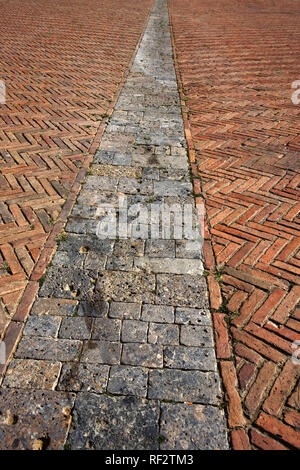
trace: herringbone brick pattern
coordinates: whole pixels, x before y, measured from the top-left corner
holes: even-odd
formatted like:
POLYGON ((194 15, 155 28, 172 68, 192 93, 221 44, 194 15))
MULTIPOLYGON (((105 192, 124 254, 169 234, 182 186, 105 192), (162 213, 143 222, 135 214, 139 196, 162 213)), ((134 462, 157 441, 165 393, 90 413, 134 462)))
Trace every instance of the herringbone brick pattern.
POLYGON ((88 156, 98 128, 105 118, 108 107, 113 100, 145 25, 152 2, 148 0, 142 2, 115 0, 26 0, 5 0, 0 3, 0 34, 1 40, 0 63, 0 79, 5 81, 7 95, 5 104, 0 105, 0 295, 0 334, 4 330, 14 312, 47 237, 56 221, 81 166, 88 156))
POLYGON ((186 121, 196 196, 204 198, 207 215, 207 238, 205 244, 205 255, 212 306, 214 313, 217 352, 224 381, 229 425, 232 429, 232 443, 234 448, 284 449, 300 447, 300 407, 299 367, 291 361, 293 341, 300 340, 300 122, 300 105, 294 105, 291 100, 291 83, 300 79, 299 59, 300 53, 300 3, 296 0, 255 0, 248 2, 237 0, 169 0, 178 73, 181 83, 182 100, 186 121))

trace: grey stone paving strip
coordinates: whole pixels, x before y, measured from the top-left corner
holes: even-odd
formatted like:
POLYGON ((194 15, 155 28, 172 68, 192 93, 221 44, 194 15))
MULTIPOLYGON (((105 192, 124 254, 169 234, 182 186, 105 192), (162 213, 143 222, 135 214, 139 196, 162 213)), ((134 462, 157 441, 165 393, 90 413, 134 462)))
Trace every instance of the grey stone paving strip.
POLYGON ((119 197, 126 194, 129 206, 136 203, 148 205, 156 203, 194 205, 177 85, 174 71, 166 0, 156 0, 142 41, 133 65, 76 204, 66 227, 67 236, 61 242, 26 324, 22 338, 4 379, 0 397, 1 412, 0 448, 31 448, 36 440, 49 448, 61 448, 65 438, 72 449, 177 449, 228 449, 225 415, 220 406, 221 390, 215 355, 212 326, 199 242, 191 246, 190 240, 176 238, 172 230, 181 228, 182 222, 174 217, 171 222, 171 233, 164 239, 155 239, 142 235, 147 223, 141 222, 140 238, 99 239, 96 232, 101 215, 100 206, 108 203, 117 207, 119 197))

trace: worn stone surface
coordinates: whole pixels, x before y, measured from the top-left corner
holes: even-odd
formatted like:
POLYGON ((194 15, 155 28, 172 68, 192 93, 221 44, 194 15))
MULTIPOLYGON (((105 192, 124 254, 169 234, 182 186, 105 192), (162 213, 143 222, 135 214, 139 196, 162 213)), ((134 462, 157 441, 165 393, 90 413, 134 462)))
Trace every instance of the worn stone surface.
POLYGON ((149 343, 169 345, 179 344, 179 326, 171 324, 155 323, 150 323, 149 327, 148 338, 149 343))
POLYGON ((75 392, 82 391, 100 393, 106 391, 109 371, 109 366, 97 364, 70 363, 63 365, 57 388, 59 390, 75 392))
POLYGON ((159 412, 159 404, 155 401, 147 401, 143 399, 135 397, 113 397, 105 395, 97 395, 90 393, 79 393, 76 400, 73 415, 72 426, 68 438, 68 442, 72 449, 126 450, 157 450, 159 432, 158 428, 159 412))
POLYGON ((176 308, 175 313, 175 323, 186 325, 190 324, 193 325, 211 325, 212 323, 211 316, 208 307, 200 309, 184 308, 176 308))
POLYGON ((148 398, 164 400, 185 401, 208 404, 218 404, 218 401, 221 395, 219 379, 217 374, 213 372, 189 371, 165 369, 163 370, 154 370, 149 372, 149 385, 148 398))
POLYGON ((166 450, 224 450, 228 449, 226 426, 226 422, 224 412, 215 407, 199 405, 195 404, 191 405, 181 404, 162 404, 161 427, 160 432, 165 439, 161 445, 161 449, 166 450))
POLYGON ((119 341, 120 339, 121 321, 108 318, 96 318, 93 324, 92 339, 98 340, 109 341, 119 341))
POLYGON ((107 364, 111 365, 120 363, 121 345, 119 342, 99 341, 93 341, 91 340, 84 343, 81 361, 88 363, 92 363, 107 364))
POLYGON ((113 394, 126 395, 132 395, 140 397, 146 397, 147 393, 148 377, 148 369, 140 367, 122 366, 112 366, 111 368, 107 391, 113 394))
POLYGON ((170 306, 146 305, 148 304, 142 306, 142 320, 147 321, 157 322, 160 323, 173 323, 174 321, 174 307, 170 306))
POLYGON ((137 342, 142 343, 147 342, 148 326, 147 322, 143 322, 136 320, 124 320, 123 323, 122 330, 122 334, 121 338, 123 342, 137 342))
POLYGON ((24 336, 41 336, 56 337, 58 333, 60 326, 61 319, 59 317, 49 316, 39 317, 33 316, 28 319, 23 332, 24 336))
POLYGON ((129 343, 125 343, 123 347, 122 358, 122 364, 136 365, 143 366, 151 368, 162 367, 163 365, 163 350, 161 346, 150 344, 129 343))
POLYGON ((72 317, 70 318, 64 318, 62 321, 59 333, 59 338, 74 339, 78 339, 85 340, 90 338, 91 334, 92 323, 92 319, 87 317, 88 318, 76 317, 72 317))
POLYGON ((200 276, 193 275, 158 274, 157 277, 156 302, 159 304, 180 306, 184 307, 201 308, 202 306, 207 304, 207 299, 206 282, 204 278, 200 276))
POLYGON ((208 326, 183 325, 181 328, 180 339, 181 344, 188 346, 214 347, 213 333, 212 328, 208 326))
POLYGON ((37 389, 48 390, 54 390, 61 370, 61 363, 55 362, 26 359, 13 359, 10 363, 3 382, 4 387, 14 388, 29 389, 33 390, 37 389))
POLYGON ((213 348, 192 347, 180 346, 166 346, 164 349, 164 363, 166 367, 182 369, 209 370, 216 370, 216 364, 215 353, 213 348))
POLYGON ((140 316, 141 308, 141 304, 139 303, 127 302, 128 303, 122 302, 110 302, 109 316, 113 318, 126 319, 138 319, 140 316))
POLYGON ((31 336, 24 336, 21 340, 14 357, 18 358, 33 359, 63 361, 70 361, 78 358, 82 347, 81 341, 64 339, 59 339, 57 340, 48 338, 31 336))
POLYGON ((71 418, 70 412, 74 403, 75 396, 69 393, 49 391, 45 390, 41 391, 28 391, 20 389, 6 389, 2 388, 0 391, 0 449, 4 450, 7 449, 15 450, 20 449, 32 450, 36 439, 42 440, 43 444, 43 448, 55 450, 62 449, 66 438, 67 431, 71 418))

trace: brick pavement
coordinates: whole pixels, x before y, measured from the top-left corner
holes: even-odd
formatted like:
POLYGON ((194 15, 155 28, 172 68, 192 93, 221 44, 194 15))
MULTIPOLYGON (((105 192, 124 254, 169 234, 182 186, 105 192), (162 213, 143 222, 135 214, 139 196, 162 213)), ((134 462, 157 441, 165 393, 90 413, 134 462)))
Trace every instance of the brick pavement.
POLYGON ((25 326, 22 338, 6 372, 0 393, 1 415, 1 448, 94 449, 164 449, 228 449, 227 427, 215 354, 212 323, 201 255, 201 239, 198 231, 191 240, 184 224, 184 239, 180 234, 183 223, 179 217, 170 218, 170 234, 167 225, 159 226, 155 220, 156 209, 173 207, 181 214, 190 207, 196 221, 197 215, 192 190, 180 104, 172 55, 167 0, 156 0, 141 44, 130 72, 63 233, 60 237, 60 244, 44 279, 25 326), (100 225, 106 212, 118 211, 121 215, 126 199, 130 226, 121 226, 121 232, 101 237, 100 225), (150 237, 149 217, 135 212, 145 209, 153 216, 150 237))
POLYGON ((207 228, 204 254, 210 291, 210 301, 213 312, 218 357, 228 404, 227 410, 232 442, 234 449, 286 449, 300 447, 299 421, 300 413, 299 367, 291 362, 293 340, 300 340, 299 306, 300 296, 300 229, 299 225, 300 141, 300 105, 294 105, 291 100, 291 83, 300 79, 299 63, 300 47, 300 6, 297 0, 255 0, 248 2, 237 0, 169 0, 178 77, 181 84, 181 96, 196 196, 205 200, 207 219, 207 228))
MULTIPOLYGON (((55 237, 61 230, 65 219, 69 212, 89 162, 98 144, 106 117, 110 113, 118 91, 146 22, 152 0, 137 2, 133 0, 124 1, 82 0, 60 1, 34 0, 4 0, 0 5, 0 31, 1 41, 0 64, 0 80, 6 81, 7 103, 0 106, 0 337, 16 312, 17 307, 26 287, 21 314, 28 306, 29 298, 37 289, 37 285, 27 281, 36 281, 41 277, 55 247, 55 237)), ((12 325, 7 335, 16 337, 18 333, 16 326, 12 325)))

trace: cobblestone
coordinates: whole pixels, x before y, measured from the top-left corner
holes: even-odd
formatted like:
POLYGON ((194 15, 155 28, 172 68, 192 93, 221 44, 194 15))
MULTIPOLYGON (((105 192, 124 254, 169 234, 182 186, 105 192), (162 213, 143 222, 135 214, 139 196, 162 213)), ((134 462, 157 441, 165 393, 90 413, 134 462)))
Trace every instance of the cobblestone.
POLYGON ((217 374, 211 372, 189 371, 169 369, 162 370, 154 370, 149 372, 149 385, 148 398, 164 400, 183 401, 208 404, 218 404, 218 400, 221 396, 220 385, 217 374))
POLYGON ((207 303, 207 296, 205 279, 200 276, 165 274, 157 274, 157 302, 158 304, 197 308, 201 307, 207 303))
POLYGON ((174 321, 174 307, 168 306, 161 306, 144 304, 142 308, 142 317, 141 315, 142 320, 146 321, 162 323, 173 323, 174 321))
POLYGON ((36 359, 52 361, 50 360, 63 361, 71 361, 78 358, 82 344, 80 341, 64 339, 60 339, 58 340, 33 336, 24 336, 21 340, 15 354, 16 358, 36 359))
POLYGON ((164 362, 166 367, 181 369, 209 370, 216 371, 216 364, 215 353, 213 348, 206 348, 178 346, 166 346, 164 350, 164 362))
POLYGON ((77 308, 78 302, 74 300, 49 298, 43 298, 39 297, 35 302, 31 310, 31 316, 57 316, 61 317, 68 316, 73 316, 77 308))
POLYGON ((62 321, 59 333, 59 338, 74 339, 79 339, 84 340, 89 339, 91 335, 92 319, 90 318, 72 317, 64 318, 62 321))
POLYGON ((64 364, 62 368, 57 389, 59 390, 71 392, 76 392, 80 391, 100 393, 106 391, 109 372, 109 366, 97 364, 70 363, 68 364, 64 364))
POLYGON ((183 308, 176 308, 175 315, 175 323, 182 324, 206 325, 212 325, 211 316, 208 308, 201 309, 183 308))
POLYGON ((57 383, 61 368, 61 364, 59 362, 55 362, 26 359, 14 359, 10 363, 3 382, 3 387, 26 389, 36 390, 40 389, 45 390, 53 390, 57 383))
POLYGON ((23 332, 24 336, 44 336, 51 337, 55 338, 57 336, 60 325, 60 318, 51 316, 37 317, 33 316, 28 319, 25 327, 23 332))
POLYGON ((105 395, 97 395, 90 393, 79 393, 75 403, 74 416, 71 429, 69 434, 68 441, 73 450, 79 449, 120 450, 158 450, 158 434, 159 406, 157 402, 153 401, 149 402, 137 397, 112 397, 105 395), (81 433, 83 428, 86 433, 81 433))
POLYGON ((183 325, 181 328, 180 340, 181 344, 188 346, 193 346, 212 347, 214 346, 213 335, 212 327, 206 326, 183 325))
POLYGON ((224 413, 219 411, 217 408, 210 406, 195 405, 173 404, 165 404, 162 406, 161 427, 161 434, 165 439, 161 446, 162 450, 171 450, 175 449, 182 450, 227 450, 228 446, 226 439, 226 423, 224 413), (188 431, 193 428, 193 435, 188 431))
POLYGON ((93 324, 92 339, 108 341, 119 341, 120 339, 121 321, 107 318, 96 318, 93 324))
POLYGON ((148 339, 149 343, 168 345, 173 345, 179 344, 179 331, 178 326, 170 324, 154 323, 150 323, 149 328, 148 339))
POLYGON ((131 395, 139 397, 146 397, 147 393, 148 377, 148 369, 140 367, 122 366, 114 366, 111 368, 110 375, 107 390, 109 393, 121 395, 131 395))
POLYGON ((53 266, 47 271, 47 278, 40 291, 40 295, 43 296, 63 298, 70 299, 74 298, 81 299, 85 298, 92 287, 96 279, 96 273, 89 271, 74 269, 57 267, 53 266))
POLYGON ((129 303, 121 302, 110 302, 109 316, 113 318, 125 319, 129 319, 133 320, 135 319, 139 319, 141 311, 141 305, 140 303, 136 303, 128 302, 129 303))
POLYGON ((134 342, 143 343, 147 342, 148 325, 146 322, 142 322, 137 320, 124 320, 123 323, 122 330, 122 334, 121 338, 123 342, 134 342))
POLYGON ((99 341, 93 341, 89 341, 84 343, 81 359, 82 362, 96 364, 107 364, 112 365, 119 364, 121 351, 121 346, 119 342, 99 341))
POLYGON ((57 392, 46 390, 38 391, 40 390, 5 389, 0 390, 1 418, 0 426, 2 438, 0 444, 0 449, 23 450, 33 450, 35 439, 42 440, 43 447, 52 450, 59 450, 63 448, 71 418, 70 411, 74 405, 75 396, 69 393, 57 392), (9 418, 13 418, 14 425, 7 423, 9 418))
POLYGON ((135 365, 147 367, 152 368, 163 367, 163 350, 161 346, 150 344, 125 343, 123 347, 122 358, 122 364, 135 365))

